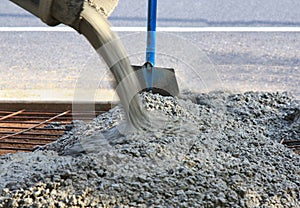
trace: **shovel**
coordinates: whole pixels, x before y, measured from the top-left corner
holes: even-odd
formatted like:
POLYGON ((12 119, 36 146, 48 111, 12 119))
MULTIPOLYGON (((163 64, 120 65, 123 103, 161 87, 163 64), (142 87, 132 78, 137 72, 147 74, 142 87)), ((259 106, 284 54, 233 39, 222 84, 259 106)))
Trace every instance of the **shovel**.
POLYGON ((132 66, 136 73, 140 82, 141 87, 143 90, 141 91, 149 91, 153 93, 157 93, 166 96, 176 96, 179 94, 179 90, 175 74, 175 70, 172 68, 167 68, 155 67, 156 40, 156 30, 157 8, 157 0, 148 0, 148 9, 147 32, 147 36, 146 59, 146 63, 142 66, 132 66))

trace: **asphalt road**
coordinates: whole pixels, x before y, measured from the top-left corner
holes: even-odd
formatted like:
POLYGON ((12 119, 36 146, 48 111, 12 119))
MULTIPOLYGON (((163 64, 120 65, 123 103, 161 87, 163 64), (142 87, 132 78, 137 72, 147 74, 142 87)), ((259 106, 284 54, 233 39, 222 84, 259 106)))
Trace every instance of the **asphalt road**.
MULTIPOLYGON (((159 26, 300 26, 300 2, 296 0, 263 0, 265 1, 257 0, 246 1, 240 0, 229 0, 225 1, 213 0, 199 0, 195 1, 187 0, 176 1, 168 0, 158 0, 158 8, 159 26)), ((147 0, 120 0, 119 4, 111 18, 112 24, 116 26, 145 26, 145 13, 147 9, 147 0)), ((44 25, 28 13, 18 8, 7 0, 1 1, 0 14, 0 26, 33 26, 44 25)))
MULTIPOLYGON (((187 88, 201 91, 204 86, 219 87, 234 91, 262 90, 267 91, 286 91, 291 92, 300 99, 300 32, 279 32, 275 33, 255 32, 199 32, 179 33, 173 32, 158 36, 158 65, 166 67, 172 67, 176 69, 181 88, 187 88)), ((0 32, 0 71, 1 75, 0 90, 5 91, 19 89, 55 89, 59 91, 66 88, 73 89, 83 80, 98 80, 100 87, 108 87, 107 82, 111 80, 105 67, 91 47, 84 38, 75 32, 0 32)), ((187 0, 181 1, 159 0, 158 11, 158 26, 163 27, 274 27, 300 27, 300 2, 295 0, 267 0, 263 1, 257 0, 247 1, 237 0, 221 1, 215 0, 207 1, 201 0, 193 1, 187 0)), ((140 27, 146 25, 146 0, 121 0, 117 8, 110 18, 112 26, 140 27)), ((0 27, 47 27, 37 18, 8 1, 1 1, 0 6, 0 27)), ((144 33, 135 33, 121 32, 119 33, 131 57, 134 64, 142 64, 144 60, 144 33)), ((18 93, 7 95, 7 93, 0 96, 18 96, 18 93)), ((44 96, 50 96, 50 92, 44 96)))

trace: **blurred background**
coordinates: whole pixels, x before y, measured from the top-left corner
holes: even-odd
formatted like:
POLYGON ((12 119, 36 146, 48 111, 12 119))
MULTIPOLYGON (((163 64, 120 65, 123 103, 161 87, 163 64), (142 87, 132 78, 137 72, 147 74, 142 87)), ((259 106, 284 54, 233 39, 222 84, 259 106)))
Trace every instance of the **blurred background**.
MULTIPOLYGON (((228 90, 233 92, 256 91, 287 91, 291 93, 299 100, 300 96, 300 32, 286 32, 283 27, 300 28, 300 2, 295 0, 257 0, 247 1, 237 0, 221 1, 213 0, 209 1, 199 0, 195 1, 185 0, 180 1, 158 0, 158 27, 192 27, 190 32, 180 32, 175 29, 167 33, 161 31, 158 35, 158 43, 157 66, 175 68, 181 90, 188 89, 193 91, 228 90), (282 27, 282 32, 213 32, 193 31, 200 27, 247 27, 251 28, 264 27, 282 27)), ((88 89, 92 91, 97 88, 94 99, 107 101, 117 99, 114 93, 111 75, 105 65, 83 36, 74 31, 66 29, 63 25, 44 31, 40 27, 49 28, 37 18, 8 1, 1 1, 0 6, 0 99, 5 100, 70 100, 74 99, 74 91, 81 89, 88 89), (26 31, 20 32, 20 27, 26 31)), ((119 5, 109 19, 116 30, 122 30, 118 33, 128 52, 133 64, 144 64, 145 38, 145 32, 130 32, 122 27, 134 28, 139 27, 146 27, 147 0, 120 0, 119 5)))

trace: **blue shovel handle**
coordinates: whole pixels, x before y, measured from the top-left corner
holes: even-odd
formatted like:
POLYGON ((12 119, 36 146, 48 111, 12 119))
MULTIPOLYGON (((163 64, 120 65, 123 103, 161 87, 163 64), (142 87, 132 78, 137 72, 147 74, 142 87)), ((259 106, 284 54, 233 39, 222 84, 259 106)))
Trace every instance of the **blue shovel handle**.
POLYGON ((157 12, 157 0, 148 0, 148 14, 147 35, 147 39, 146 58, 146 62, 150 63, 154 68, 155 64, 155 60, 156 44, 156 30, 157 12))
POLYGON ((153 88, 153 72, 155 64, 156 43, 156 29, 157 9, 157 0, 148 0, 148 12, 147 37, 146 58, 146 63, 144 67, 143 74, 148 90, 152 90, 153 88))

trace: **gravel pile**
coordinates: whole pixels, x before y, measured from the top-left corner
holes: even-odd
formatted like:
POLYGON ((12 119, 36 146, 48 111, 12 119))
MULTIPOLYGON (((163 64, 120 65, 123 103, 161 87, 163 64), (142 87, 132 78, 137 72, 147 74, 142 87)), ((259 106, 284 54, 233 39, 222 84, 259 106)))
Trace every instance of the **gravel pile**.
POLYGON ((278 143, 283 139, 300 140, 300 104, 287 93, 264 93, 252 92, 241 94, 232 94, 224 92, 213 92, 206 94, 185 93, 179 98, 163 97, 146 93, 141 95, 141 100, 152 117, 156 118, 151 127, 146 131, 129 131, 122 120, 124 116, 121 107, 116 107, 89 123, 74 122, 74 128, 59 140, 32 153, 11 154, 0 157, 0 207, 300 207, 300 156, 278 143))

